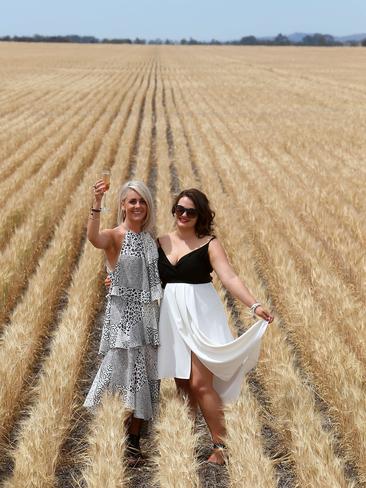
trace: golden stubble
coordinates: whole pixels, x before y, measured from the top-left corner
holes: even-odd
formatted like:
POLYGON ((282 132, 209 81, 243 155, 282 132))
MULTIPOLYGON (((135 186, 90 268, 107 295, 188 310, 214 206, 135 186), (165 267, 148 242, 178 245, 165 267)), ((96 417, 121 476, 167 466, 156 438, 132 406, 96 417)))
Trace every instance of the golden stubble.
POLYGON ((103 397, 95 412, 91 423, 87 440, 88 446, 87 450, 83 457, 84 461, 81 477, 84 483, 77 485, 92 488, 98 488, 102 486, 111 487, 122 487, 127 485, 129 478, 124 457, 126 441, 126 434, 125 421, 129 413, 123 405, 123 401, 119 395, 113 395, 106 392, 103 397))
MULTIPOLYGON (((171 229, 171 192, 194 185, 205 190, 216 212, 217 231, 236 270, 259 299, 274 309, 276 319, 265 335, 261 356, 254 378, 245 383, 239 401, 227 410, 230 486, 276 486, 277 465, 290 467, 294 482, 301 486, 351 487, 366 480, 364 380, 365 374, 365 252, 366 230, 364 218, 365 138, 366 125, 363 51, 358 49, 202 47, 96 46, 38 46, 9 44, 1 45, 5 92, 0 93, 1 121, 0 149, 2 158, 0 194, 4 217, 0 229, 1 257, 1 366, 5 380, 0 385, 4 445, 17 416, 17 402, 22 399, 30 415, 16 425, 20 436, 14 449, 15 469, 9 486, 24 486, 24 481, 53 484, 62 446, 78 407, 77 372, 83 362, 95 306, 99 306, 103 263, 99 253, 81 246, 89 198, 88 189, 101 165, 114 163, 114 182, 127 178, 126 167, 133 168, 134 176, 147 181, 154 168, 158 235, 171 229), (35 360, 42 366, 31 393, 26 386, 29 369, 35 360), (55 311, 63 289, 68 286, 68 300, 58 317, 55 311), (123 119, 114 124, 125 91, 124 116, 130 115, 122 133, 123 119), (47 351, 43 351, 43 339, 53 319, 56 323, 47 351), (277 438, 269 451, 268 426, 277 438), (85 206, 69 193, 80 194, 85 206), (15 76, 19 67, 27 76, 15 76), (347 474, 346 462, 354 469, 347 474)), ((152 440, 157 449, 155 472, 161 483, 197 483, 196 435, 188 421, 181 427, 176 412, 185 420, 188 416, 171 383, 163 387, 160 423, 152 440), (186 465, 180 467, 176 449, 166 447, 179 442, 179 429, 184 427, 186 465), (184 475, 189 461, 193 469, 184 475)), ((113 436, 114 429, 97 416, 90 432, 113 436)), ((243 307, 238 307, 240 320, 248 327, 249 321, 243 307)), ((99 470, 95 451, 89 468, 99 470)), ((124 449, 118 436, 116 453, 124 449)), ((121 475, 116 464, 115 481, 121 475)), ((107 401, 106 410, 115 408, 107 401)), ((92 453, 94 440, 88 440, 92 453)))

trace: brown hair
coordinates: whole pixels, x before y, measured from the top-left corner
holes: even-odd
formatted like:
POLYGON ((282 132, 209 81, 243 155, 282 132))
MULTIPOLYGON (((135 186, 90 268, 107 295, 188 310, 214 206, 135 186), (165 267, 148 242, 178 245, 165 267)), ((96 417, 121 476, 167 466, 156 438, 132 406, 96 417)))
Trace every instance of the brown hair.
POLYGON ((209 202, 205 194, 199 190, 195 188, 190 188, 180 192, 175 199, 171 210, 173 216, 175 213, 175 208, 179 200, 183 197, 187 197, 191 199, 198 213, 198 217, 195 226, 195 230, 196 236, 200 238, 208 235, 212 235, 214 226, 213 221, 215 216, 215 212, 210 208, 209 202))

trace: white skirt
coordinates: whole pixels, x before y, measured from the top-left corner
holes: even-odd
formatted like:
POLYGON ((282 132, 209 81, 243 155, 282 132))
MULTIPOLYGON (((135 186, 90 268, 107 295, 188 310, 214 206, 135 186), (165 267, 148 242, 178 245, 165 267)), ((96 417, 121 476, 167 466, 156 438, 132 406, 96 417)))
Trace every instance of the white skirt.
POLYGON ((159 326, 160 346, 158 350, 158 378, 178 378, 189 379, 191 370, 191 350, 214 375, 213 386, 225 404, 235 401, 239 395, 244 374, 256 366, 259 355, 261 339, 269 323, 264 320, 259 320, 238 338, 234 338, 230 331, 223 305, 212 283, 198 284, 170 283, 165 286, 163 299, 161 304, 159 326))

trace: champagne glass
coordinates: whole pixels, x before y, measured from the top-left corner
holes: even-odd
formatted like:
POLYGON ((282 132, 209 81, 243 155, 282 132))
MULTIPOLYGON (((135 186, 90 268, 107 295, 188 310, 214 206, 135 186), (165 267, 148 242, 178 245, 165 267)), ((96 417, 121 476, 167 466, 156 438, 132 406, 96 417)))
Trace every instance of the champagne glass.
POLYGON ((109 190, 110 186, 110 170, 108 169, 103 169, 102 172, 102 176, 101 174, 105 187, 105 192, 103 196, 103 202, 102 211, 108 211, 108 209, 106 205, 106 192, 109 190))

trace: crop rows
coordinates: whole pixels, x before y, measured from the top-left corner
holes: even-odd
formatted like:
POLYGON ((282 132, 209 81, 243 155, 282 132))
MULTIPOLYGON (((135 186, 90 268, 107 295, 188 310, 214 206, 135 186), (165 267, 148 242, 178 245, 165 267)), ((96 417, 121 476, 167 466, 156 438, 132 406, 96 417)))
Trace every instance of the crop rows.
MULTIPOLYGON (((2 43, 0 54, 3 64, 0 103, 1 202, 3 219, 0 225, 0 419, 0 478, 6 487, 132 486, 191 487, 366 487, 365 331, 366 267, 365 246, 366 238, 364 185, 365 169, 366 86, 360 50, 343 48, 331 50, 283 48, 104 46, 15 46, 2 43), (130 177, 148 182, 157 206, 157 235, 172 229, 171 195, 191 185, 205 190, 216 213, 216 234, 223 243, 233 266, 259 299, 273 309, 276 319, 265 335, 258 367, 245 378, 239 400, 226 408, 228 465, 217 469, 203 463, 211 448, 209 436, 199 417, 194 424, 172 381, 162 381, 160 414, 142 442, 149 462, 135 474, 123 464, 125 411, 118 398, 107 395, 95 415, 85 412, 82 403, 98 366, 96 352, 103 300, 104 256, 85 240, 86 221, 91 200, 90 188, 104 166, 112 170, 112 186, 107 198, 112 211, 102 216, 102 226, 115 225, 117 186, 130 177)), ((234 302, 215 278, 214 283, 226 306, 232 329, 240 333, 251 324, 244 306, 234 302)))

